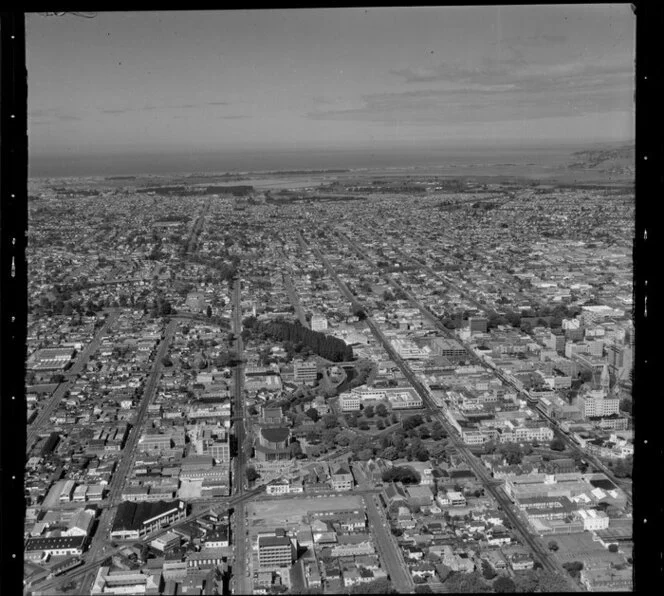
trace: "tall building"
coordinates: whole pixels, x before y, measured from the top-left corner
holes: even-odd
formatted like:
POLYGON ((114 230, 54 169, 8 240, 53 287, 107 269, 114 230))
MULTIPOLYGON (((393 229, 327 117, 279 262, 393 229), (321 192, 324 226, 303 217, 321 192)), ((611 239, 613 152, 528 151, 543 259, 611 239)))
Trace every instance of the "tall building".
POLYGON ((578 401, 578 406, 584 418, 595 417, 604 417, 619 413, 619 399, 611 397, 605 397, 604 390, 593 390, 583 395, 579 396, 578 401))
POLYGON ((259 536, 258 541, 258 552, 259 566, 261 570, 268 570, 282 568, 289 568, 293 563, 295 559, 295 549, 290 539, 284 535, 276 535, 274 536, 259 536))
POLYGON ((314 362, 294 362, 294 382, 299 383, 314 384, 317 378, 317 364, 314 362))
POLYGON ((561 334, 556 334, 551 332, 548 339, 545 342, 548 347, 553 350, 560 354, 564 353, 565 349, 565 341, 566 343, 565 335, 561 334))
POLYGON ((605 392, 605 395, 609 393, 610 387, 610 376, 609 371, 608 364, 604 364, 600 378, 599 382, 601 390, 605 392))
POLYGON ((624 356, 623 347, 616 343, 614 343, 607 347, 608 357, 608 363, 611 368, 616 373, 623 365, 624 356))
POLYGON ((487 326, 488 320, 484 317, 469 317, 468 321, 469 325, 469 329, 471 333, 487 333, 487 326))

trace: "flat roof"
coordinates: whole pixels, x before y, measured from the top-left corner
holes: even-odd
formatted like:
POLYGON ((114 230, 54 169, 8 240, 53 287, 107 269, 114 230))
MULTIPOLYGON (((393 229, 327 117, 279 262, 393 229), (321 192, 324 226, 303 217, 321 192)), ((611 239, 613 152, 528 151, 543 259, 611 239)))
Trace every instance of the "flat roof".
POLYGON ((180 505, 182 501, 177 500, 173 501, 141 502, 137 503, 128 501, 124 501, 119 505, 113 522, 112 531, 123 530, 139 530, 144 521, 157 517, 173 509, 180 509, 180 505))

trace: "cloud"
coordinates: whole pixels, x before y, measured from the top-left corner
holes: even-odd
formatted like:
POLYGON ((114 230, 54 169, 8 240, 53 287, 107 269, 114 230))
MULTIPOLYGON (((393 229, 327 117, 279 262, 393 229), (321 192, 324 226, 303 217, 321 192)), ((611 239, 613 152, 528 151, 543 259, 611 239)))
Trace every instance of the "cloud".
POLYGON ((231 105, 226 102, 220 101, 212 101, 214 102, 194 103, 188 103, 165 105, 158 106, 152 105, 148 105, 139 107, 107 108, 101 109, 100 112, 106 114, 123 114, 129 112, 135 112, 161 110, 187 110, 209 106, 224 106, 231 105))
POLYGON ((504 45, 508 47, 537 47, 555 45, 561 45, 567 42, 568 36, 564 35, 544 34, 539 35, 521 36, 516 36, 508 38, 504 38, 493 43, 493 45, 504 45))
POLYGON ((36 123, 44 123, 56 121, 65 122, 81 121, 81 117, 64 111, 58 108, 39 108, 37 109, 29 110, 29 119, 36 123))
MULTIPOLYGON (((572 117, 617 111, 629 111, 633 109, 633 71, 624 64, 592 64, 570 62, 557 64, 532 64, 506 70, 504 74, 498 74, 501 65, 491 66, 486 70, 440 65, 434 88, 364 95, 358 101, 335 105, 317 105, 306 116, 314 120, 361 121, 378 123, 426 125, 514 120, 527 120, 550 117, 572 117), (442 80, 443 70, 448 76, 442 80)), ((419 78, 432 77, 434 73, 419 71, 419 78)))

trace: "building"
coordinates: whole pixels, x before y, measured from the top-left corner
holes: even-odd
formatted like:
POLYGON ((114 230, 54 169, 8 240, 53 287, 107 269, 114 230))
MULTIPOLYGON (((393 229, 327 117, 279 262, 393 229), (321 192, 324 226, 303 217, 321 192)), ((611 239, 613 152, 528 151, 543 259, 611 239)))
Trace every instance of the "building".
POLYGON ((35 351, 28 359, 27 364, 27 368, 33 371, 61 371, 65 369, 71 361, 75 353, 74 348, 46 348, 35 351))
POLYGON ((204 550, 211 549, 223 548, 229 546, 229 537, 228 526, 222 525, 212 532, 207 533, 202 546, 204 550))
POLYGON ((633 570, 630 566, 623 569, 610 568, 586 569, 581 570, 580 577, 581 582, 589 592, 606 591, 623 591, 630 592, 633 588, 633 570))
POLYGON ((471 333, 487 333, 487 326, 488 322, 487 318, 483 317, 469 317, 468 322, 469 326, 469 330, 471 333))
POLYGON ((336 491, 348 491, 353 489, 353 475, 346 464, 342 464, 331 469, 331 482, 332 488, 336 491))
POLYGON ((186 517, 186 504, 180 500, 175 501, 141 502, 137 503, 124 501, 119 505, 115 516, 110 535, 112 540, 135 540, 186 517))
POLYGON ((294 382, 297 383, 314 384, 317 379, 317 364, 314 362, 295 362, 293 366, 294 382))
POLYGON ((125 570, 111 571, 109 567, 102 566, 99 569, 91 590, 91 595, 110 594, 121 594, 125 595, 130 594, 158 594, 161 577, 161 573, 152 574, 146 573, 142 570, 125 570))
POLYGON ((606 397, 603 390, 592 390, 586 394, 578 397, 578 406, 581 413, 584 418, 597 417, 605 417, 619 413, 619 405, 620 401, 618 398, 606 397))
POLYGON ((290 429, 286 427, 276 427, 272 428, 261 428, 258 433, 258 442, 255 446, 256 459, 259 461, 269 462, 286 460, 290 459, 290 451, 289 447, 290 429))
POLYGON ((89 533, 95 517, 95 512, 88 509, 79 509, 72 517, 67 524, 67 530, 61 533, 64 536, 87 536, 89 533))
POLYGON ((276 535, 272 536, 258 536, 258 552, 259 568, 262 570, 272 570, 282 568, 290 568, 295 559, 295 548, 291 541, 291 539, 284 535, 276 535))
POLYGON ((139 438, 138 445, 138 450, 150 453, 170 450, 172 446, 172 442, 170 434, 163 434, 152 432, 146 432, 139 438))
POLYGON ((66 480, 62 488, 61 492, 59 496, 59 502, 69 502, 72 500, 72 496, 76 485, 75 481, 71 480, 66 480))
POLYGON ((150 542, 151 546, 157 550, 164 552, 173 548, 180 546, 181 536, 173 532, 167 532, 159 536, 150 542))
POLYGON ((398 389, 385 389, 388 401, 392 409, 418 409, 423 407, 422 399, 413 389, 407 388, 400 388, 398 389))
POLYGON ((463 345, 456 341, 445 338, 435 338, 430 345, 433 354, 439 356, 443 356, 452 361, 465 360, 468 356, 466 350, 463 345))
POLYGON ((609 526, 609 518, 605 512, 592 509, 581 509, 574 512, 574 515, 583 522, 584 531, 590 531, 592 532, 600 530, 606 530, 609 526))
POLYGON ((342 393, 339 397, 339 404, 342 412, 359 411, 361 406, 361 398, 358 394, 351 392, 342 393))
POLYGON ((322 315, 312 315, 311 320, 311 331, 324 331, 328 329, 328 323, 326 317, 322 315))
POLYGON ((25 547, 26 558, 35 558, 30 556, 38 553, 40 557, 74 555, 81 555, 83 552, 87 543, 87 535, 77 535, 75 536, 43 537, 33 537, 27 539, 25 547))
POLYGON ((465 497, 461 492, 455 491, 447 491, 447 498, 449 501, 451 506, 456 507, 465 507, 467 503, 465 497))

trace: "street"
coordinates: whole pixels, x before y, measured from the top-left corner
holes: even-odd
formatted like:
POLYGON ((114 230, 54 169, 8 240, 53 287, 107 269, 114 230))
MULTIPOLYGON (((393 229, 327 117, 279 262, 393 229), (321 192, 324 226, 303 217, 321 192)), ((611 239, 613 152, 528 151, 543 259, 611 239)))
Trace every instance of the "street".
POLYGON ((47 402, 42 407, 37 417, 30 426, 27 433, 26 444, 27 452, 29 452, 36 438, 44 424, 48 422, 50 417, 57 407, 67 391, 71 388, 72 382, 75 381, 77 375, 81 372, 91 356, 95 353, 99 346, 103 337, 119 317, 119 311, 112 311, 107 317, 105 322, 85 348, 78 354, 74 363, 70 369, 64 373, 69 380, 60 384, 55 390, 47 402))

